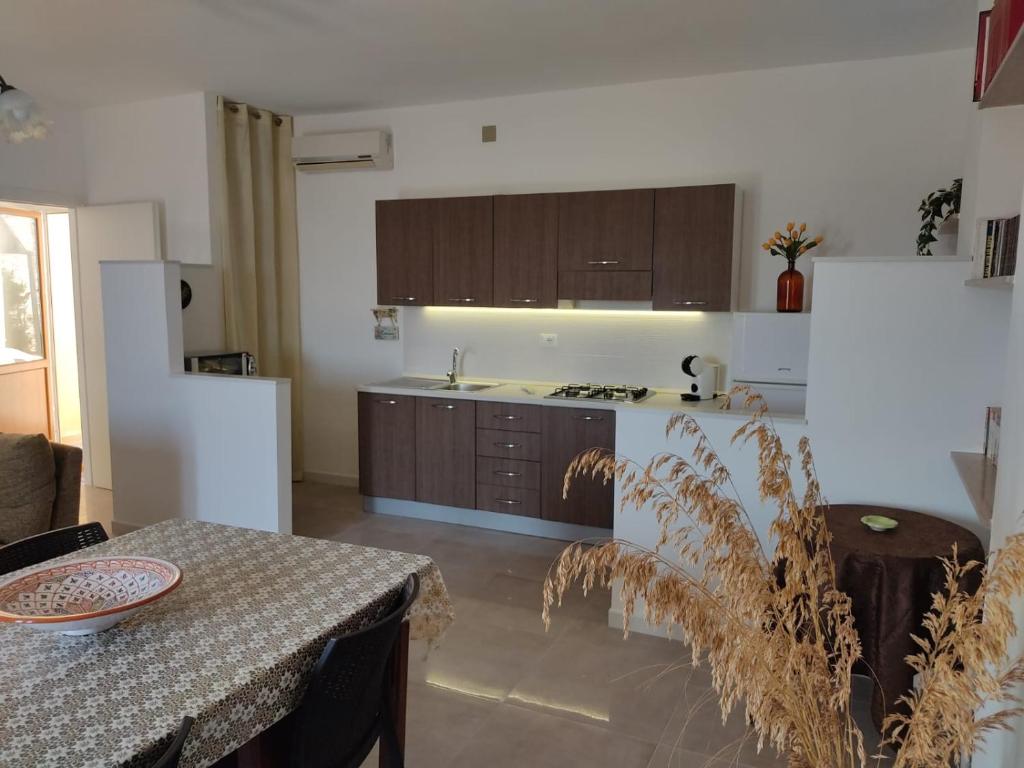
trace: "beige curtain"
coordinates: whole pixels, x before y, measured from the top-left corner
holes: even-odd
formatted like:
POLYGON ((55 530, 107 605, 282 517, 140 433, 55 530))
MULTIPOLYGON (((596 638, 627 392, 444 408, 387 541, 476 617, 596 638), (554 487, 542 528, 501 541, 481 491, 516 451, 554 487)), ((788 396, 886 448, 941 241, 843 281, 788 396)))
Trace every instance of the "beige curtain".
POLYGON ((219 183, 221 224, 219 228, 224 289, 226 341, 230 349, 255 353, 260 375, 291 379, 292 462, 293 479, 301 480, 303 467, 302 450, 302 403, 298 252, 294 170, 291 159, 292 117, 218 99, 218 117, 224 162, 219 183))

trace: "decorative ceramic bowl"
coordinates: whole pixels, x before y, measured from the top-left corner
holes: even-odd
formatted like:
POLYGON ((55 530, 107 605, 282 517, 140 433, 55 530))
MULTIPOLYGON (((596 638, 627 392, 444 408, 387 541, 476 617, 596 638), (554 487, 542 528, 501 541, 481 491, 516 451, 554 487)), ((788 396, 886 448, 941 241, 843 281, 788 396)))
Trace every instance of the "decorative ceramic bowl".
POLYGON ((85 635, 104 631, 127 618, 145 605, 162 597, 177 587, 182 578, 180 569, 171 563, 149 557, 110 557, 71 561, 58 565, 44 566, 0 582, 0 621, 24 624, 34 629, 73 635, 85 635))
POLYGON ((898 521, 892 518, 880 515, 869 515, 861 518, 860 522, 872 530, 878 532, 884 532, 894 529, 899 525, 898 521))

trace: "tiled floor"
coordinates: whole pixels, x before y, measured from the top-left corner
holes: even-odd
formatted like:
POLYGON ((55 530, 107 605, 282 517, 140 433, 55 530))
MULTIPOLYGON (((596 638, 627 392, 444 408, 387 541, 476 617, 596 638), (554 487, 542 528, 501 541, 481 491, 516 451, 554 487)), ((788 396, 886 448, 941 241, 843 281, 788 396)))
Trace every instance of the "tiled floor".
MULTIPOLYGON (((407 764, 412 768, 545 767, 686 768, 729 765, 750 768, 785 765, 771 753, 759 753, 745 736, 742 717, 735 714, 724 727, 705 668, 691 669, 684 645, 635 633, 625 640, 621 632, 607 627, 608 593, 574 594, 554 615, 553 627, 546 632, 540 619, 542 582, 552 561, 565 545, 561 542, 459 526, 363 513, 359 495, 352 489, 308 482, 294 485, 294 530, 296 534, 426 554, 439 565, 455 605, 456 621, 439 647, 425 657, 425 648, 416 643, 411 653, 407 734, 407 764)), ((110 494, 92 489, 83 497, 86 517, 109 523, 110 494)), ((866 711, 866 693, 858 691, 854 698, 860 712, 866 711)), ((378 764, 374 751, 365 767, 378 764)))

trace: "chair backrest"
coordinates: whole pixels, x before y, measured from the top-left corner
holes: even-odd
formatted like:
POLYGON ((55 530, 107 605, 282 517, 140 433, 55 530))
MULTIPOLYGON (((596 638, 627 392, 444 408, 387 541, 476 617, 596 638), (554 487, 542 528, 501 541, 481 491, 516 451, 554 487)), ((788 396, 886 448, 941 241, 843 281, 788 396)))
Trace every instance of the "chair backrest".
POLYGON ((0 548, 0 575, 41 563, 47 560, 85 548, 108 540, 108 536, 100 523, 94 522, 85 524, 67 527, 43 533, 13 542, 0 548))
POLYGON ((153 764, 152 768, 177 768, 186 741, 194 723, 194 719, 187 716, 183 718, 174 740, 165 752, 157 762, 153 764))
POLYGON ((305 768, 344 768, 361 765, 380 735, 387 709, 384 696, 389 658, 399 634, 403 618, 418 594, 419 578, 414 574, 409 576, 400 592, 377 620, 360 630, 329 640, 313 670, 311 679, 293 719, 293 741, 289 756, 290 766, 305 768))

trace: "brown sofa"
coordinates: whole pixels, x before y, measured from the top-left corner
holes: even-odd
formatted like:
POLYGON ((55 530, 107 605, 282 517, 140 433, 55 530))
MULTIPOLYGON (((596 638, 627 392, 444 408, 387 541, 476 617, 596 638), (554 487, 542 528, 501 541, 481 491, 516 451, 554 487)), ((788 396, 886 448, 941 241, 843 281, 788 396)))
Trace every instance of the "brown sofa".
POLYGON ((48 442, 43 435, 30 436, 0 433, 0 544, 43 532, 78 524, 82 467, 82 450, 77 447, 48 442), (52 455, 53 485, 49 483, 48 472, 52 455))

